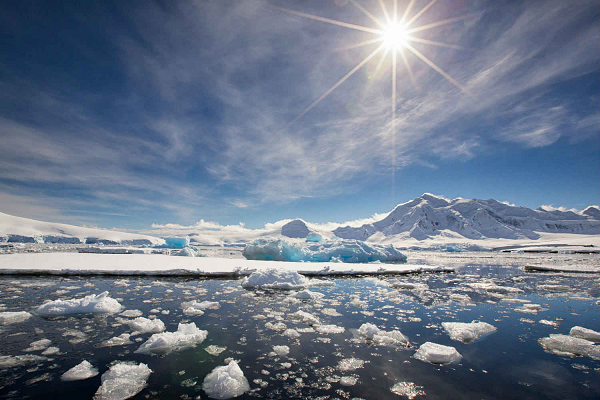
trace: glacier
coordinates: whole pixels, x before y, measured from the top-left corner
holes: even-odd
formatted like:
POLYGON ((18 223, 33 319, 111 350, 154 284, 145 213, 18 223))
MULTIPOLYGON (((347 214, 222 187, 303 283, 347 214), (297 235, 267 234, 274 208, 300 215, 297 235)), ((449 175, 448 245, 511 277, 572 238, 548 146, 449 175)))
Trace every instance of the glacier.
POLYGON ((272 238, 261 238, 247 245, 242 253, 245 258, 251 260, 259 260, 321 262, 329 262, 336 261, 348 263, 365 263, 378 261, 391 263, 398 262, 405 262, 407 258, 392 245, 381 245, 369 244, 355 240, 336 240, 324 242, 305 242, 301 243, 272 238))

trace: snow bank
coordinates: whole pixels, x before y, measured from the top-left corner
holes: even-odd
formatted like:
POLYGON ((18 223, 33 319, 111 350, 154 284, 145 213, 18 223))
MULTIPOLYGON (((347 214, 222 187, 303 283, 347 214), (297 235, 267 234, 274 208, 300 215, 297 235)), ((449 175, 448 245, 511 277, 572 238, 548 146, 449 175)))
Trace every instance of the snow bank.
POLYGON ((302 289, 307 287, 309 280, 303 276, 294 271, 291 271, 280 268, 271 268, 254 272, 242 281, 242 287, 248 288, 271 289, 302 289))
POLYGON ((120 400, 129 398, 134 396, 140 392, 146 387, 148 378, 152 372, 148 366, 142 363, 138 365, 125 362, 120 362, 110 367, 109 371, 105 372, 101 377, 102 383, 94 396, 94 400, 120 400))
POLYGON ((539 339, 538 342, 545 350, 556 355, 573 357, 578 356, 588 356, 596 359, 600 359, 600 345, 595 345, 594 342, 584 339, 567 335, 557 334, 550 334, 549 337, 539 339))
POLYGON ((205 377, 202 388, 210 398, 217 399, 227 399, 237 397, 250 390, 250 387, 248 381, 244 375, 243 372, 235 361, 230 361, 228 365, 216 367, 205 377))
POLYGON ((418 350, 414 353, 414 358, 434 364, 446 364, 456 362, 460 360, 462 356, 454 347, 442 345, 430 342, 426 342, 420 346, 418 350))
POLYGON ((30 313, 25 311, 21 311, 19 312, 0 312, 0 325, 5 325, 22 322, 27 320, 33 316, 30 313))
POLYGON ((406 256, 398 251, 394 246, 369 244, 356 240, 340 240, 325 242, 314 242, 294 243, 279 239, 265 238, 256 240, 252 243, 247 245, 242 253, 245 258, 252 260, 298 261, 317 262, 329 262, 337 260, 348 263, 365 263, 377 261, 386 262, 406 262, 406 256))
POLYGON ((569 335, 575 337, 576 337, 588 340, 594 342, 600 342, 600 332, 595 331, 590 329, 578 326, 574 326, 570 331, 569 335))
POLYGON ((86 359, 79 364, 73 367, 64 373, 61 377, 61 381, 69 381, 84 380, 95 376, 99 374, 99 371, 90 363, 86 359))
POLYGON ((121 304, 116 300, 110 297, 109 296, 109 292, 106 291, 98 295, 90 295, 83 298, 75 299, 50 301, 37 308, 36 313, 42 316, 57 316, 71 314, 96 313, 115 313, 121 310, 122 308, 121 304))
POLYGON ((483 335, 496 331, 498 329, 490 324, 484 322, 472 321, 471 323, 449 322, 442 322, 442 326, 448 333, 451 339, 463 342, 464 343, 469 343, 476 340, 483 335))
POLYGON ((176 332, 155 333, 135 351, 135 353, 148 354, 158 354, 163 355, 175 350, 179 350, 197 345, 201 343, 206 339, 208 332, 197 328, 195 323, 184 324, 180 323, 176 332))

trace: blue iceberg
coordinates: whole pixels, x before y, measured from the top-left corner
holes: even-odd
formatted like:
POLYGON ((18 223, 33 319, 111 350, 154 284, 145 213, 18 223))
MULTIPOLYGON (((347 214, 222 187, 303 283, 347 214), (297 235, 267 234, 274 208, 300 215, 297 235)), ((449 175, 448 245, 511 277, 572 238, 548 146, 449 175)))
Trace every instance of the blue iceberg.
POLYGON ((185 236, 183 237, 164 237, 163 240, 165 240, 165 244, 156 246, 154 247, 161 248, 182 249, 190 246, 190 238, 189 236, 185 236))
POLYGON ((308 242, 298 243, 272 238, 261 238, 246 246, 242 254, 248 260, 265 260, 303 262, 330 262, 334 261, 349 263, 365 263, 378 261, 389 263, 406 262, 406 256, 399 251, 392 245, 375 245, 356 240, 339 240, 323 242, 308 242))

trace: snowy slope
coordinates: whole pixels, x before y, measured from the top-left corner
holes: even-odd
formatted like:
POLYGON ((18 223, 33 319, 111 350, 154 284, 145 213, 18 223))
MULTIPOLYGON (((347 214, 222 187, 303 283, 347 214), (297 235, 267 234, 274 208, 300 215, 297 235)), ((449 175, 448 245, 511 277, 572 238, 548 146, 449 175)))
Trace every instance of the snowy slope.
POLYGON ((12 216, 4 213, 0 213, 0 241, 39 243, 96 243, 119 244, 160 244, 165 242, 163 240, 152 236, 101 229, 80 227, 66 224, 44 222, 20 217, 12 216))
POLYGON ((332 232, 339 238, 366 240, 376 235, 380 239, 394 237, 408 239, 424 240, 439 237, 476 240, 495 239, 521 239, 536 240, 541 238, 543 233, 600 235, 600 222, 597 217, 598 209, 590 206, 580 214, 569 211, 547 211, 540 208, 535 210, 524 207, 511 206, 494 200, 464 199, 460 198, 449 200, 429 194, 425 194, 415 199, 399 205, 382 220, 359 227, 339 227, 332 232))

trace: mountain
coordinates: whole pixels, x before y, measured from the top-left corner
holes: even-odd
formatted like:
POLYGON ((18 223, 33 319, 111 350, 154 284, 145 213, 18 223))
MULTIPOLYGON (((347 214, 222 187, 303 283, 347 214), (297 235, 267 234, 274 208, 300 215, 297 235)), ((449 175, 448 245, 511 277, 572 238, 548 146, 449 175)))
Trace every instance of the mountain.
POLYGON ((459 198, 451 200, 429 194, 425 194, 411 201, 399 205, 384 218, 379 221, 357 227, 338 227, 333 232, 338 238, 366 240, 377 235, 384 238, 395 236, 423 240, 438 236, 462 238, 475 240, 494 239, 524 239, 535 240, 540 238, 540 233, 567 233, 596 235, 600 234, 600 210, 595 207, 589 207, 581 213, 569 211, 547 211, 540 208, 534 210, 524 207, 518 207, 501 203, 495 200, 465 199, 459 198))
POLYGON ((81 227, 66 224, 45 222, 9 215, 4 213, 0 213, 0 241, 28 243, 52 243, 75 244, 85 243, 92 244, 116 244, 147 245, 164 243, 163 240, 153 236, 102 229, 81 227))

